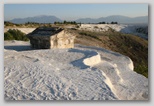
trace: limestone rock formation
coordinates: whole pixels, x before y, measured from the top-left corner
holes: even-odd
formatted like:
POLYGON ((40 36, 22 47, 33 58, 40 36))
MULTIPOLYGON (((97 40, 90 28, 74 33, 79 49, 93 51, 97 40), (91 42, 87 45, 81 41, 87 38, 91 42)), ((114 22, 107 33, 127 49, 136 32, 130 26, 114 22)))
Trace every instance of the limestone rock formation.
POLYGON ((38 28, 31 33, 27 35, 30 40, 31 45, 33 48, 40 49, 44 49, 59 48, 72 48, 74 47, 74 43, 75 35, 74 35, 68 31, 68 30, 57 27, 49 27, 51 28, 44 27, 40 27, 38 28))

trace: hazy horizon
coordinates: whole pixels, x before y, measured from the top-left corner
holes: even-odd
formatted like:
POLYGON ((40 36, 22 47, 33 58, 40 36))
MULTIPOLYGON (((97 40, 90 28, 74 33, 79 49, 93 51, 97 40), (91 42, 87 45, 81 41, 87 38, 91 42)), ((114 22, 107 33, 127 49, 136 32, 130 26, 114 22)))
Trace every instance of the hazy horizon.
MULTIPOLYGON (((14 19, 18 19, 29 18, 33 17, 46 16, 54 16, 60 19, 60 18, 54 15, 45 15, 41 14, 43 15, 30 16, 25 17, 21 18, 12 18, 14 19)), ((84 19, 83 17, 79 17, 79 18, 71 20, 71 19, 68 20, 64 19, 62 20, 70 21, 74 21, 78 19, 84 19)), ((95 18, 87 17, 84 18, 87 19, 85 18, 97 19, 102 17, 95 18)), ((130 18, 143 17, 145 16, 137 16, 135 17, 130 17, 130 18)), ((109 15, 112 16, 125 16, 123 15, 109 15)), ((5 20, 3 21, 8 21, 13 20, 11 19, 9 20, 5 20)), ((130 16, 126 16, 124 17, 128 17, 130 16)), ((108 17, 110 16, 105 16, 108 17)), ((147 14, 146 16, 148 16, 147 14)), ((104 18, 105 18, 105 17, 104 16, 104 18)))
POLYGON ((55 16, 63 20, 75 20, 81 18, 94 18, 94 19, 102 17, 106 17, 114 15, 120 15, 133 18, 136 17, 144 16, 148 16, 148 4, 5 4, 4 7, 4 20, 6 21, 11 20, 15 18, 24 18, 37 16, 44 15, 51 16, 55 16))

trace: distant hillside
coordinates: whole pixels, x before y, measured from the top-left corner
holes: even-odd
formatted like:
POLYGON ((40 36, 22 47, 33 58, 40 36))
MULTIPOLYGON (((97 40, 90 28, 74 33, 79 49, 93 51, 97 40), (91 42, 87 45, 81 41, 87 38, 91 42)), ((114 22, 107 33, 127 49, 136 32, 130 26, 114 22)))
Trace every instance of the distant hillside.
POLYGON ((43 23, 54 23, 55 21, 62 22, 62 20, 54 16, 50 16, 42 15, 40 16, 31 17, 25 18, 18 18, 11 20, 10 21, 10 22, 20 24, 28 22, 32 22, 43 23))
POLYGON ((148 21, 148 16, 145 16, 132 18, 124 16, 116 15, 112 15, 114 16, 103 17, 96 19, 87 18, 83 18, 76 20, 76 22, 87 23, 94 23, 105 22, 112 23, 110 22, 115 21, 119 23, 123 23, 132 24, 137 23, 135 24, 142 23, 146 23, 147 25, 148 21))
POLYGON ((113 51, 118 52, 131 58, 134 64, 134 71, 135 71, 140 74, 145 75, 143 76, 148 77, 148 41, 137 36, 135 36, 131 34, 125 34, 115 31, 111 29, 107 31, 102 33, 103 32, 94 32, 81 30, 76 32, 79 33, 75 40, 75 43, 84 45, 89 46, 93 46, 100 47, 113 51))
MULTIPOLYGON (((76 21, 78 23, 95 23, 104 22, 108 23, 106 22, 111 23, 113 20, 113 22, 117 22, 123 24, 123 23, 126 24, 136 24, 140 23, 147 24, 148 22, 148 16, 144 16, 132 18, 124 16, 116 15, 112 15, 114 16, 102 17, 96 19, 88 18, 82 18, 75 20, 70 20, 72 21, 76 21)), ((50 16, 42 15, 40 16, 31 17, 23 18, 18 18, 11 20, 8 21, 10 22, 20 24, 28 22, 46 23, 48 23, 61 22, 65 20, 60 19, 55 16, 50 16)))

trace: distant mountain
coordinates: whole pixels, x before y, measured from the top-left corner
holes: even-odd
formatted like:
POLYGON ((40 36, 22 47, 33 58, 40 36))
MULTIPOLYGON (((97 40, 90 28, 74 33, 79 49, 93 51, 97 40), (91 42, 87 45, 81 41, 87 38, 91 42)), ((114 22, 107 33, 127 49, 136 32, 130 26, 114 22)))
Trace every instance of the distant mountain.
POLYGON ((40 16, 31 17, 25 18, 18 18, 11 20, 10 21, 10 22, 19 24, 22 23, 31 22, 44 23, 54 23, 56 21, 61 22, 62 20, 54 16, 50 16, 42 15, 40 16))
MULTIPOLYGON (((103 17, 95 19, 89 18, 82 18, 75 20, 71 20, 74 21, 75 21, 79 23, 81 22, 82 23, 93 23, 106 22, 111 23, 112 21, 125 24, 134 24, 143 23, 147 24, 148 22, 148 16, 144 16, 132 18, 124 16, 118 15, 112 15, 114 16, 103 17)), ((18 18, 11 20, 10 21, 10 22, 19 24, 22 23, 30 22, 45 23, 54 23, 56 21, 60 22, 65 21, 58 18, 55 16, 50 16, 42 15, 40 16, 31 17, 25 18, 18 18)))
POLYGON ((81 22, 82 23, 97 23, 98 22, 97 19, 87 18, 82 18, 75 20, 75 21, 79 23, 81 22))
POLYGON ((115 21, 119 23, 128 23, 126 24, 130 23, 128 24, 139 23, 148 23, 148 16, 144 16, 132 18, 124 16, 116 15, 112 15, 114 16, 103 17, 96 19, 87 18, 83 18, 76 20, 76 22, 87 23, 94 23, 105 22, 112 23, 110 22, 115 21))

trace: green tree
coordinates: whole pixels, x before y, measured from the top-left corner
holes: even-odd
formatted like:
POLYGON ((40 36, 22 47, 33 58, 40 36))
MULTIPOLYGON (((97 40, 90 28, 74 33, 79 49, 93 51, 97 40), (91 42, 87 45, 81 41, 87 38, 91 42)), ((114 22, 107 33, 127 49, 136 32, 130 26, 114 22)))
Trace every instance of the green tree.
POLYGON ((9 32, 5 32, 7 33, 4 33, 4 40, 14 40, 14 38, 9 32))
POLYGON ((67 21, 65 19, 63 23, 66 24, 67 24, 67 21))

